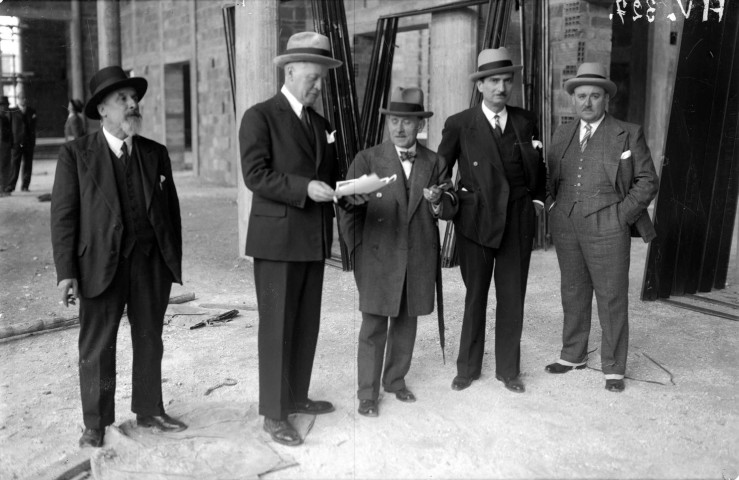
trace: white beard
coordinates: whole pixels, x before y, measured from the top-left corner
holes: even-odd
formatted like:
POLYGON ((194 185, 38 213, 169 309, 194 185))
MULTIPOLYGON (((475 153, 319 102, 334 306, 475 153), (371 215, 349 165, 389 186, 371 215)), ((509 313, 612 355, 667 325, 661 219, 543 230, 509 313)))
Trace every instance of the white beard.
POLYGON ((121 127, 127 136, 133 136, 138 134, 141 130, 142 119, 140 116, 130 115, 132 116, 127 116, 125 120, 121 123, 121 127))

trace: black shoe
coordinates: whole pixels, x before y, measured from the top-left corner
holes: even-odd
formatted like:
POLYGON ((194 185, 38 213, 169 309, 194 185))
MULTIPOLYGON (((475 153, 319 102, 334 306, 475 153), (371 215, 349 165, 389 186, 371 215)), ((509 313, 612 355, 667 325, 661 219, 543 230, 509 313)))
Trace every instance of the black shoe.
POLYGON ((358 409, 358 413, 364 416, 371 417, 377 417, 379 414, 378 404, 376 400, 360 400, 360 404, 358 409))
POLYGON ((161 415, 143 416, 137 414, 137 424, 142 427, 151 428, 165 432, 178 432, 186 429, 187 425, 180 421, 171 417, 165 413, 161 415))
POLYGON ((555 362, 546 366, 545 369, 546 372, 554 374, 561 374, 566 373, 572 370, 573 368, 579 370, 586 368, 586 365, 569 366, 558 363, 555 362))
POLYGON ((105 430, 101 429, 85 428, 85 429, 79 441, 80 448, 90 447, 94 447, 96 448, 102 446, 104 437, 105 430))
POLYGON ((397 399, 403 402, 411 403, 416 401, 416 397, 411 391, 406 388, 403 388, 394 392, 397 399))
POLYGON ((21 190, 23 192, 29 192, 29 188, 27 187, 22 187, 21 190))
POLYGON ((516 393, 521 393, 525 392, 525 387, 519 375, 515 377, 511 378, 506 378, 496 375, 496 377, 499 381, 503 382, 507 389, 516 393))
POLYGON ((303 441, 298 433, 292 425, 286 420, 276 420, 266 417, 264 419, 263 429, 272 436, 270 437, 276 442, 288 446, 296 446, 302 444, 303 441))
POLYGON ((309 399, 305 402, 295 403, 292 408, 291 413, 300 413, 316 415, 330 413, 336 410, 330 402, 326 401, 313 401, 309 399))
POLYGON ((625 388, 625 384, 623 379, 606 379, 605 389, 609 391, 616 392, 622 392, 625 388))
POLYGON ((473 381, 479 379, 479 374, 471 377, 465 377, 458 375, 453 379, 452 385, 452 389, 459 391, 463 390, 469 387, 473 381))

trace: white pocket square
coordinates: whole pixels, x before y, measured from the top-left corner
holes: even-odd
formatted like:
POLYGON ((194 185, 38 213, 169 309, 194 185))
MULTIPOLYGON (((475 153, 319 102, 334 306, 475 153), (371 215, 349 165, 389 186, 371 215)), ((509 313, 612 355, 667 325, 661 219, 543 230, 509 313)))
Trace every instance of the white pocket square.
POLYGON ((335 142, 335 136, 336 132, 334 129, 334 131, 330 133, 326 132, 326 140, 328 144, 331 144, 335 142))
POLYGON ((166 179, 167 178, 163 175, 160 175, 160 189, 163 189, 163 184, 166 179))
POLYGON ((536 149, 541 149, 543 148, 543 144, 541 141, 535 140, 532 139, 532 146, 536 149))
POLYGON ((629 149, 621 154, 620 159, 627 159, 631 157, 631 152, 629 149))

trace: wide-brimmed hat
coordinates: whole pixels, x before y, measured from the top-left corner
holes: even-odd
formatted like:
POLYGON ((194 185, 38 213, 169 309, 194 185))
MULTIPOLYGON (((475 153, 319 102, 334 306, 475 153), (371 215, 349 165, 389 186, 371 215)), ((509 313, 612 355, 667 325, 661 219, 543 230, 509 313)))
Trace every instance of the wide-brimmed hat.
POLYGON ((523 68, 522 65, 513 65, 510 54, 505 47, 494 49, 486 49, 481 51, 478 56, 477 67, 477 71, 469 75, 469 79, 473 81, 493 75, 519 71, 523 68))
POLYGON ((380 108, 380 113, 387 115, 399 116, 403 117, 414 116, 422 118, 426 118, 432 116, 434 112, 424 111, 423 101, 424 97, 423 91, 419 88, 413 87, 408 88, 398 87, 392 92, 390 100, 386 109, 380 108))
POLYGON ((617 87, 615 83, 608 79, 605 68, 602 64, 595 62, 588 62, 580 65, 578 69, 576 77, 567 80, 564 84, 564 88, 568 94, 572 94, 576 87, 584 85, 590 85, 602 87, 612 97, 617 93, 617 87))
POLYGON ((120 66, 110 66, 101 69, 92 76, 89 86, 90 86, 91 96, 85 107, 85 114, 92 119, 101 119, 97 109, 98 104, 109 94, 116 90, 126 87, 132 87, 136 92, 140 102, 147 90, 148 84, 144 78, 138 77, 128 77, 120 66))
POLYGON ((315 32, 299 32, 291 36, 288 40, 285 52, 272 60, 279 68, 291 62, 308 62, 322 64, 334 69, 344 63, 332 57, 330 43, 328 37, 315 32))

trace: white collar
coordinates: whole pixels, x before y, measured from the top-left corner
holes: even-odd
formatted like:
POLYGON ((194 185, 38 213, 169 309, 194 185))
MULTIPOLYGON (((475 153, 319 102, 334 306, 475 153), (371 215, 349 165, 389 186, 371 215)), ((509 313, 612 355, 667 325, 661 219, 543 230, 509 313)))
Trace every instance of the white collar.
POLYGON ((483 101, 482 103, 481 101, 483 113, 488 120, 491 125, 495 124, 494 123, 494 116, 498 115, 498 119, 501 130, 504 130, 507 122, 507 109, 505 106, 501 111, 497 113, 488 108, 483 101))
POLYGON ((103 127, 102 130, 106 140, 110 148, 118 158, 123 154, 121 150, 124 142, 126 143, 128 148, 129 154, 132 153, 132 138, 133 137, 129 136, 122 140, 118 138, 113 135, 103 127))
MULTIPOLYGON (((594 134, 598 127, 603 121, 605 117, 605 113, 600 119, 594 122, 590 122, 590 125, 592 129, 591 132, 591 136, 594 134)), ((588 123, 581 119, 580 122, 580 136, 584 135, 585 127, 586 124, 588 123)))
POLYGON ((281 89, 281 93, 286 97, 292 109, 297 116, 300 117, 304 107, 297 99, 288 89, 284 84, 281 89))
POLYGON ((411 152, 415 153, 416 152, 416 148, 417 142, 410 147, 408 148, 402 148, 395 145, 394 146, 399 156, 401 152, 411 152))

